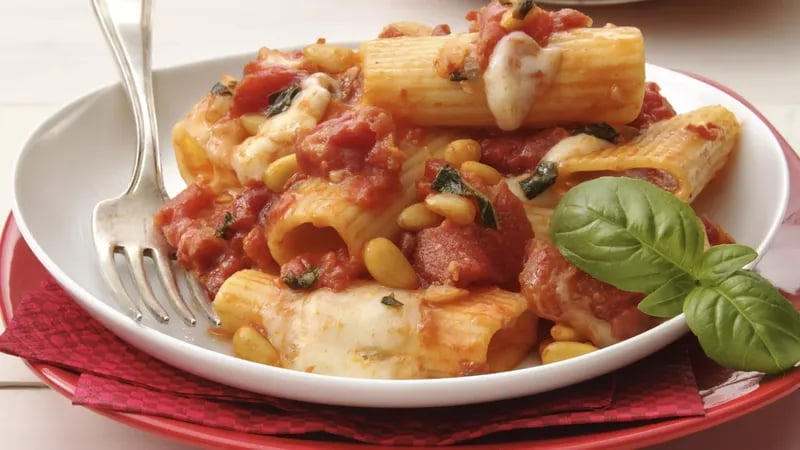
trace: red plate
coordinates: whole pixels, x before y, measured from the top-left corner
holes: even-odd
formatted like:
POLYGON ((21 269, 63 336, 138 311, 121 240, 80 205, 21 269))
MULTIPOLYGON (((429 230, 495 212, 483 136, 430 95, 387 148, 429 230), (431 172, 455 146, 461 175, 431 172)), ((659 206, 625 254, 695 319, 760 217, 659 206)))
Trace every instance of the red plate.
MULTIPOLYGON (((800 368, 786 375, 764 381, 758 389, 709 408, 705 416, 619 426, 605 426, 590 428, 576 426, 531 440, 503 442, 503 449, 540 449, 557 447, 566 449, 597 448, 643 447, 669 441, 729 421, 767 405, 791 393, 800 386, 800 368)), ((323 447, 336 450, 352 449, 363 450, 377 449, 382 447, 354 443, 322 442, 317 440, 256 435, 202 426, 165 418, 92 409, 93 411, 119 422, 185 442, 205 446, 244 449, 259 448, 297 450, 323 447)), ((0 242, 0 314, 6 323, 11 319, 15 307, 26 293, 38 286, 48 274, 21 238, 13 217, 9 215, 0 242)), ((787 219, 777 233, 800 226, 800 159, 780 135, 755 108, 734 92, 700 76, 691 75, 726 92, 753 110, 770 128, 780 142, 789 165, 791 194, 789 200, 787 219)), ((77 374, 50 365, 33 363, 28 365, 43 381, 67 398, 72 398, 78 379, 77 374)), ((457 447, 472 450, 497 448, 498 443, 475 445, 462 445, 457 447)), ((791 242, 792 247, 800 253, 800 242, 791 242)), ((791 296, 793 301, 800 302, 800 291, 791 296)))

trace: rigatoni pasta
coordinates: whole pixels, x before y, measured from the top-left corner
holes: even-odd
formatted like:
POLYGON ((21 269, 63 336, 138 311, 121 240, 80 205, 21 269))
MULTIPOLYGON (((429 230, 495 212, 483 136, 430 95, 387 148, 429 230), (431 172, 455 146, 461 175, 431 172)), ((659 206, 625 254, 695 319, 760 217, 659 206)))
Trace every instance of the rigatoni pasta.
POLYGON ((396 195, 377 208, 365 208, 348 196, 346 191, 351 188, 344 183, 331 182, 317 178, 311 178, 301 181, 286 192, 286 204, 279 217, 270 224, 268 230, 268 243, 270 252, 277 262, 284 263, 302 253, 327 251, 344 246, 350 255, 359 258, 367 241, 377 237, 394 238, 400 231, 396 218, 404 208, 412 204, 416 198, 415 184, 422 176, 425 162, 435 155, 440 155, 448 141, 447 134, 440 136, 432 133, 427 143, 418 142, 419 148, 409 149, 399 179, 402 188, 396 195))
POLYGON ((444 377, 509 370, 519 363, 536 339, 537 321, 527 308, 527 301, 519 294, 492 288, 481 289, 447 301, 427 302, 424 291, 390 289, 375 283, 358 283, 341 292, 318 290, 310 293, 294 292, 282 288, 276 277, 255 271, 241 271, 229 278, 221 288, 214 305, 226 332, 250 334, 253 329, 261 329, 270 346, 260 343, 266 354, 274 347, 279 356, 251 354, 249 359, 272 360, 274 365, 314 373, 356 377, 401 379, 444 377), (356 319, 360 326, 349 326, 356 319), (242 317, 240 310, 249 314, 242 317))
POLYGON ((740 125, 733 113, 721 106, 707 106, 654 124, 638 137, 627 144, 560 160, 558 167, 559 175, 568 183, 571 176, 583 178, 626 172, 630 176, 655 178, 654 182, 687 202, 694 200, 726 162, 738 139, 740 125))
MULTIPOLYGON (((558 124, 604 122, 622 124, 632 121, 641 109, 644 86, 644 44, 640 30, 629 27, 608 27, 593 29, 578 29, 554 34, 547 49, 557 52, 552 65, 552 80, 535 97, 519 99, 532 104, 521 124, 527 127, 544 127, 558 124)), ((362 43, 360 47, 363 60, 363 102, 383 107, 398 117, 423 126, 493 126, 498 122, 488 106, 485 81, 481 78, 455 82, 437 75, 434 63, 440 51, 452 42, 467 47, 479 38, 475 33, 462 35, 381 39, 362 43)))

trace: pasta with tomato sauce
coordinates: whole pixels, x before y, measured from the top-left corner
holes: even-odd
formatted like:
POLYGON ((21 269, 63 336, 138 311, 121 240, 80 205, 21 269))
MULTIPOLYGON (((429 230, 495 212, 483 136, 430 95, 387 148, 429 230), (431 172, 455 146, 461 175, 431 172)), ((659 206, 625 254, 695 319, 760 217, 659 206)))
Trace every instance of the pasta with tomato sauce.
MULTIPOLYGON (((527 2, 493 2, 468 14, 469 33, 452 33, 449 26, 400 22, 386 26, 378 38, 351 50, 319 41, 299 51, 260 50, 238 78, 226 75, 173 128, 173 144, 186 189, 163 206, 153 220, 174 250, 179 264, 196 275, 209 294, 237 356, 277 366, 323 374, 380 378, 432 378, 504 371, 515 368, 546 334, 538 322, 551 326, 549 339, 582 344, 583 351, 612 345, 658 323, 635 308, 642 295, 622 291, 589 276, 567 261, 548 240, 549 219, 561 196, 578 183, 608 175, 644 179, 690 203, 724 166, 735 146, 740 126, 731 112, 717 105, 677 114, 655 84, 645 81, 643 40, 639 29, 609 25, 593 29, 590 17, 573 10, 546 11, 527 2)), ((708 245, 731 241, 723 231, 707 222, 708 245)))

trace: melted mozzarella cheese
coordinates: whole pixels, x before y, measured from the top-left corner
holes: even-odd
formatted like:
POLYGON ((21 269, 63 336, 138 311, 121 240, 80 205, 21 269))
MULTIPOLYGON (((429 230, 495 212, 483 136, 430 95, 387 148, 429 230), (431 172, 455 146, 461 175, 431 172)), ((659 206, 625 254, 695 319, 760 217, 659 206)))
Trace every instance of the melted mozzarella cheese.
POLYGON ((336 86, 336 81, 324 73, 316 73, 305 79, 301 84, 301 90, 294 99, 290 107, 285 111, 266 120, 260 127, 257 135, 250 137, 240 144, 234 151, 231 158, 231 165, 242 185, 251 181, 260 181, 266 168, 275 160, 293 152, 296 138, 300 133, 310 131, 316 126, 325 113, 336 86))
POLYGON ((421 300, 409 292, 389 289, 374 283, 348 288, 347 295, 341 295, 326 289, 320 289, 310 292, 304 300, 285 300, 274 307, 291 313, 263 314, 263 326, 268 332, 270 341, 279 349, 293 349, 286 353, 282 361, 285 366, 296 370, 361 378, 419 378, 419 350, 418 330, 421 320, 419 306, 421 300), (388 307, 379 301, 386 295, 392 295, 405 306, 399 307, 388 307))
POLYGON ((558 163, 567 159, 586 155, 611 147, 615 144, 588 134, 582 133, 563 139, 555 145, 542 157, 541 161, 549 161, 558 163))
POLYGON ((259 49, 258 59, 265 62, 269 65, 280 65, 282 66, 296 69, 300 69, 304 62, 303 58, 294 58, 281 51, 265 48, 259 49))
POLYGON ((538 95, 553 79, 557 71, 561 56, 559 50, 540 47, 535 40, 523 32, 515 31, 503 37, 497 44, 490 57, 488 65, 483 75, 487 102, 499 128, 505 130, 513 130, 519 128, 529 113, 538 95))
MULTIPOLYGON (((590 154, 613 146, 613 144, 607 141, 588 134, 579 134, 563 139, 549 150, 540 160, 558 163, 565 160, 590 154)), ((521 188, 519 183, 528 178, 531 174, 525 174, 515 177, 506 178, 506 182, 510 190, 516 196, 524 203, 532 206, 549 207, 554 207, 558 202, 561 194, 552 189, 548 189, 539 195, 532 199, 528 199, 521 188)))

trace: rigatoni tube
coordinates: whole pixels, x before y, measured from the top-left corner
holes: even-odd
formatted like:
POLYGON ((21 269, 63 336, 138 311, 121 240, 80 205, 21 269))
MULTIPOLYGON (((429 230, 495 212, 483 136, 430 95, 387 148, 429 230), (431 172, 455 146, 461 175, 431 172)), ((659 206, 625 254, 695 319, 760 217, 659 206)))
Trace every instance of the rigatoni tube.
MULTIPOLYGON (((586 28, 554 33, 547 49, 560 55, 551 80, 546 87, 537 91, 522 126, 527 127, 542 127, 556 124, 604 122, 618 124, 627 123, 635 119, 641 109, 645 79, 644 43, 641 33, 636 27, 586 28)), ((472 45, 477 34, 455 34, 447 36, 413 37, 374 40, 362 43, 360 50, 363 61, 363 102, 389 109, 394 115, 423 126, 494 126, 497 122, 487 102, 484 82, 480 77, 467 81, 452 81, 437 74, 434 63, 443 47, 455 45, 472 45)))

